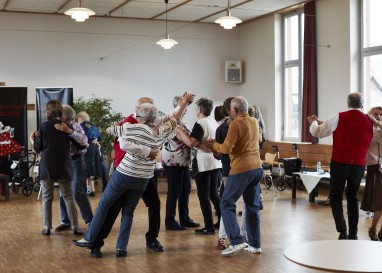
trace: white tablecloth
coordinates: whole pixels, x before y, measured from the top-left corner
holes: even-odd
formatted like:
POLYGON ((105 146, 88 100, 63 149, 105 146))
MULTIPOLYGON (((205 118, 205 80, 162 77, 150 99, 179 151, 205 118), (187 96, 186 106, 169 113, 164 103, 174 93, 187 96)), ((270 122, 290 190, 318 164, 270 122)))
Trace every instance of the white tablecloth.
POLYGON ((311 192, 322 178, 330 178, 330 174, 327 172, 326 172, 323 174, 319 174, 316 172, 309 172, 305 173, 298 172, 292 174, 298 174, 302 180, 305 187, 308 193, 312 193, 311 192))

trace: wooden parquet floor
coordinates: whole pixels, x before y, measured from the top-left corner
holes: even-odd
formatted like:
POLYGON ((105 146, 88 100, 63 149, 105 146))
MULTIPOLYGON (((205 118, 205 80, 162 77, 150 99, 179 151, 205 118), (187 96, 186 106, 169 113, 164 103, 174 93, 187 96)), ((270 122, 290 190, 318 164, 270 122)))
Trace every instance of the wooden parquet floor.
MULTIPOLYGON (((161 178, 158 183, 161 200, 162 222, 159 240, 165 247, 165 252, 157 253, 146 248, 144 236, 148 228, 147 210, 141 200, 136 210, 128 250, 128 256, 124 258, 115 258, 115 243, 118 235, 119 223, 118 219, 102 250, 104 258, 98 259, 91 258, 89 250, 74 246, 71 241, 75 238, 70 231, 58 233, 53 231, 50 237, 41 235, 42 225, 42 208, 41 201, 37 201, 37 192, 30 197, 26 197, 21 194, 15 195, 11 194, 11 202, 5 202, 3 196, 0 201, 0 273, 17 272, 33 273, 38 272, 50 272, 54 273, 75 272, 198 272, 210 273, 217 272, 234 272, 311 273, 320 271, 300 266, 286 259, 283 255, 283 250, 294 244, 310 241, 319 240, 337 239, 337 235, 329 206, 323 206, 316 203, 309 203, 306 191, 298 191, 296 200, 291 201, 291 193, 290 189, 278 193, 278 198, 274 198, 273 192, 266 193, 262 184, 264 199, 264 209, 261 213, 262 254, 254 255, 243 251, 228 257, 223 257, 220 250, 216 248, 218 235, 200 236, 195 235, 193 228, 185 231, 166 231, 164 225, 165 207, 167 186, 165 179, 161 178)), ((196 222, 203 222, 194 184, 190 199, 190 215, 196 222)), ((361 210, 359 226, 359 239, 368 240, 367 230, 372 220, 361 210)), ((60 222, 58 200, 58 192, 55 192, 55 198, 53 206, 53 222, 56 227, 60 222)), ((102 192, 99 184, 96 198, 90 199, 94 211, 102 192)), ((324 189, 323 194, 315 200, 326 200, 327 194, 324 189)), ((85 231, 86 227, 81 218, 81 227, 85 231)), ((240 203, 237 208, 242 208, 240 203)))

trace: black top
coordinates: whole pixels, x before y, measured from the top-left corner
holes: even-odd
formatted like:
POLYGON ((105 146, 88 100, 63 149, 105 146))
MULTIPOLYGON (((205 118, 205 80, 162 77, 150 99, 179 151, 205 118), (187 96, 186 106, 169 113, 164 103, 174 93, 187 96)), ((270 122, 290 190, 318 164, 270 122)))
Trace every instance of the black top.
POLYGON ((193 125, 192 132, 191 131, 190 137, 197 139, 199 142, 203 139, 204 133, 204 131, 201 125, 197 122, 193 125))
POLYGON ((70 139, 69 135, 55 128, 54 125, 62 122, 56 118, 45 122, 40 126, 39 135, 35 140, 34 145, 35 152, 41 152, 41 158, 39 166, 39 175, 41 180, 54 179, 52 180, 65 179, 71 180, 72 176, 70 149, 70 139))

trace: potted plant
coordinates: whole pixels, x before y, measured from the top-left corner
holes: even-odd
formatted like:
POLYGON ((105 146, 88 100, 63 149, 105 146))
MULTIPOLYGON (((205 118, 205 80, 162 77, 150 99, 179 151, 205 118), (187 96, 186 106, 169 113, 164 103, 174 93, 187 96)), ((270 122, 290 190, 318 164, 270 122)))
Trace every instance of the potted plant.
POLYGON ((111 105, 112 99, 94 97, 94 93, 90 99, 85 99, 84 97, 80 97, 77 99, 75 99, 73 107, 77 113, 81 111, 85 111, 89 114, 91 122, 97 126, 100 131, 101 135, 100 143, 102 147, 103 153, 109 157, 112 150, 113 149, 112 145, 114 138, 113 136, 106 133, 106 129, 112 124, 117 123, 123 119, 122 113, 113 111, 111 105))

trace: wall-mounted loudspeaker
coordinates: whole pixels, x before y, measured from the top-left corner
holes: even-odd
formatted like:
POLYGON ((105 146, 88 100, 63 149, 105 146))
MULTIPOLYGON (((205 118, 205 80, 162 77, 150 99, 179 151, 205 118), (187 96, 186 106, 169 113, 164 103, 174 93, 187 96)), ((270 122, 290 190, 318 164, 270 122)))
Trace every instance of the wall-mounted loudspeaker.
POLYGON ((229 61, 225 61, 225 81, 228 83, 241 83, 242 81, 242 63, 241 61, 233 60, 227 60, 229 61))

